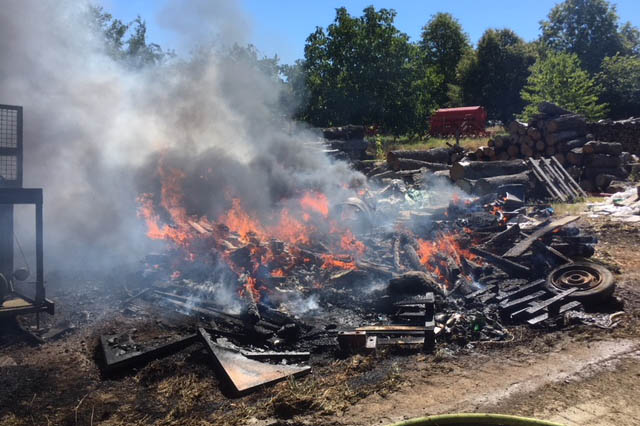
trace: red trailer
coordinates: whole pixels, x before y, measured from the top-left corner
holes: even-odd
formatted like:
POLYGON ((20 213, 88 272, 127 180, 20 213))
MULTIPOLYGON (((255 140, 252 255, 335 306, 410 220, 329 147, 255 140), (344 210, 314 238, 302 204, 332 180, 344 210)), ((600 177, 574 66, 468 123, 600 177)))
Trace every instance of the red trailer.
POLYGON ((487 112, 482 106, 465 107, 440 109, 432 115, 430 123, 430 134, 434 136, 455 136, 458 131, 460 135, 473 136, 481 136, 486 135, 486 128, 487 112))

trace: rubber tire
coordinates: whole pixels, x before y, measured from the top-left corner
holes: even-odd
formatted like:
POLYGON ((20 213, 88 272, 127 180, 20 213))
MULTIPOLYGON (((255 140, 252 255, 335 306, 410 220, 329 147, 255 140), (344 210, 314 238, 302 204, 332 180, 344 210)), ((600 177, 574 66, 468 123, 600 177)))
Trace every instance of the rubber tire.
POLYGON ((569 266, 585 266, 596 270, 602 276, 602 282, 595 287, 587 290, 579 290, 570 295, 567 299, 576 300, 588 304, 595 304, 605 301, 611 297, 615 289, 615 283, 613 275, 607 268, 592 262, 573 262, 575 263, 563 265, 554 269, 548 274, 545 285, 548 290, 555 294, 558 294, 565 290, 555 287, 552 283, 552 276, 558 271, 564 269, 569 266))

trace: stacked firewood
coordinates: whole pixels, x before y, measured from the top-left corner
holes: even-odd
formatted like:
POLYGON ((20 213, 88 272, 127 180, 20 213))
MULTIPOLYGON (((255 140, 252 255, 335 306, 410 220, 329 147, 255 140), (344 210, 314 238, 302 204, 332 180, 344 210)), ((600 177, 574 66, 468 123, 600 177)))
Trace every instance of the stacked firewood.
POLYGON ((632 118, 617 121, 605 120, 601 120, 595 123, 589 123, 589 132, 594 135, 597 140, 610 142, 615 141, 621 143, 623 150, 640 156, 640 118, 632 118))
POLYGON ((508 127, 509 135, 498 135, 490 139, 486 147, 482 147, 474 152, 475 160, 506 160, 548 157, 554 156, 562 165, 567 164, 567 155, 573 149, 582 147, 588 140, 592 140, 593 136, 587 134, 587 122, 582 116, 575 114, 549 103, 542 103, 539 108, 541 112, 535 116, 527 123, 516 121, 510 123, 508 127))
POLYGON ((482 161, 525 159, 532 158, 536 159, 554 157, 562 165, 566 167, 570 175, 588 192, 605 191, 613 181, 626 179, 629 174, 629 166, 635 159, 627 152, 623 152, 623 145, 617 142, 606 142, 595 140, 594 136, 588 133, 588 125, 585 118, 550 103, 544 102, 539 105, 540 113, 536 115, 527 123, 515 121, 508 125, 509 135, 496 136, 489 141, 486 147, 478 148, 470 157, 482 161))

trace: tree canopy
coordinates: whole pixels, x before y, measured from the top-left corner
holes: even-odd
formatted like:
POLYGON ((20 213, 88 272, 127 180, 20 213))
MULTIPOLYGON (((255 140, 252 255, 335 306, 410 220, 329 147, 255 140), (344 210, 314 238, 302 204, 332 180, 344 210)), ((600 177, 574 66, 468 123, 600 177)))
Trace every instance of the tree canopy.
POLYGON ((540 102, 545 101, 551 102, 571 111, 581 114, 590 119, 602 118, 606 111, 606 105, 599 103, 598 97, 602 90, 586 71, 581 68, 580 60, 576 54, 550 52, 546 57, 539 59, 534 65, 526 86, 522 91, 522 99, 528 103, 523 112, 523 118, 527 119, 538 112, 537 107, 540 102))
POLYGON ((463 58, 458 67, 458 77, 462 92, 463 101, 469 105, 483 105, 487 110, 490 117, 505 122, 509 121, 522 110, 524 103, 520 97, 520 91, 524 86, 530 73, 529 68, 535 61, 535 55, 533 47, 528 45, 510 29, 488 29, 483 35, 479 41, 475 52, 463 58))
POLYGON ((605 58, 602 63, 601 72, 597 74, 596 79, 598 83, 604 89, 600 97, 601 101, 607 103, 610 107, 610 117, 616 119, 626 118, 631 116, 640 117, 640 57, 636 56, 624 56, 619 54, 612 57, 605 58))
POLYGON ((638 31, 629 22, 620 28, 616 7, 605 0, 567 0, 557 5, 549 12, 548 19, 540 22, 542 32, 541 39, 544 44, 555 51, 573 53, 577 55, 586 70, 592 73, 597 72, 603 59, 608 56, 613 56, 618 53, 627 54, 638 50, 638 31))
POLYGON ((353 17, 343 8, 337 8, 335 21, 325 30, 319 27, 306 40, 304 65, 309 101, 304 117, 315 125, 339 125, 349 123, 376 124, 393 133, 399 133, 414 130, 418 122, 418 116, 424 108, 416 107, 417 103, 429 103, 428 93, 415 93, 416 86, 420 86, 422 90, 429 90, 431 74, 417 67, 418 48, 409 42, 407 35, 399 31, 393 24, 396 13, 392 10, 384 9, 376 10, 372 6, 364 9, 362 17, 353 17))

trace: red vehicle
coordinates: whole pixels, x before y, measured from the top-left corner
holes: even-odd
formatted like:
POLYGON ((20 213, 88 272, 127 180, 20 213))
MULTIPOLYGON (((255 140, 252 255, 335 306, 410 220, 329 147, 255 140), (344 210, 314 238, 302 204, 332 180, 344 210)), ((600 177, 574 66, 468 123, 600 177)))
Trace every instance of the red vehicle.
POLYGON ((461 136, 482 136, 486 135, 486 129, 487 111, 481 106, 464 107, 440 109, 433 114, 430 121, 430 134, 433 136, 454 136, 458 133, 461 136))

